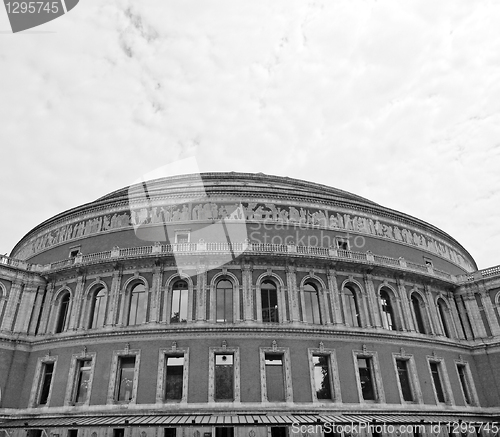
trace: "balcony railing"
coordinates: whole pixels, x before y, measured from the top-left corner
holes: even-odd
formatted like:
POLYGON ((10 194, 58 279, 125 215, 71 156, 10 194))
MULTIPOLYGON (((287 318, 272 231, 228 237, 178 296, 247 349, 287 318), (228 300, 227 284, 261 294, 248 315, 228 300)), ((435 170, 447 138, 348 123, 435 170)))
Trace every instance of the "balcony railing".
POLYGON ((84 255, 80 254, 75 257, 45 265, 33 264, 0 254, 0 264, 21 269, 27 271, 42 273, 64 269, 76 265, 94 264, 103 261, 141 257, 168 255, 183 256, 193 256, 212 253, 229 254, 245 254, 243 253, 286 255, 296 257, 303 257, 312 256, 318 258, 337 260, 390 267, 432 276, 457 284, 483 278, 500 275, 500 266, 493 267, 468 274, 456 276, 429 266, 415 263, 398 258, 376 255, 370 252, 356 252, 342 249, 311 246, 305 246, 243 242, 200 242, 194 243, 158 244, 148 246, 125 248, 116 247, 111 250, 84 255))

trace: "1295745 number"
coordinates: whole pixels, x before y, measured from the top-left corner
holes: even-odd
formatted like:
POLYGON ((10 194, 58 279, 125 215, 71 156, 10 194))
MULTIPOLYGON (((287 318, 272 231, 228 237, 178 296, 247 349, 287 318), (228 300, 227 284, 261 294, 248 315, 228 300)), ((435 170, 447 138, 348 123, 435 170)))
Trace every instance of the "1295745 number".
POLYGON ((5 4, 7 9, 8 14, 27 14, 25 13, 33 14, 48 13, 57 14, 59 11, 59 7, 58 2, 54 1, 50 2, 44 1, 31 1, 27 2, 8 2, 5 4))

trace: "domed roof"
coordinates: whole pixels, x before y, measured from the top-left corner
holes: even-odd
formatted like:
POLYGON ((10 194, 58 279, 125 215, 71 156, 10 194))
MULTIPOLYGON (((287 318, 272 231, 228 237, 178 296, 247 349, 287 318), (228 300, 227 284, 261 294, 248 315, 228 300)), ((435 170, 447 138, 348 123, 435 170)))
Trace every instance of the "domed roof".
MULTIPOLYGON (((348 201, 371 206, 381 206, 376 203, 360 196, 335 188, 320 184, 287 177, 268 175, 261 173, 246 173, 227 172, 223 173, 207 173, 183 175, 157 179, 144 182, 150 195, 173 194, 179 191, 184 194, 191 192, 198 194, 202 188, 208 196, 222 193, 233 194, 253 192, 263 194, 271 194, 275 196, 280 194, 327 201, 348 201)), ((110 193, 96 200, 96 202, 128 199, 130 194, 134 192, 134 185, 110 193)), ((142 188, 140 183, 135 187, 142 188)))

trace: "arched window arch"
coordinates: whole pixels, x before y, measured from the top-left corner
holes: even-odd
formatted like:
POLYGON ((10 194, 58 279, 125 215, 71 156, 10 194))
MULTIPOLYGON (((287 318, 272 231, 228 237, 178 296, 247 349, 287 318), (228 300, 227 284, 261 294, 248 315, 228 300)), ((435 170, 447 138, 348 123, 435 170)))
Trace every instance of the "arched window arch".
POLYGON ((217 282, 216 287, 216 321, 222 323, 233 323, 233 284, 230 280, 226 279, 222 279, 217 282))
POLYGON ((55 333, 60 333, 64 331, 68 328, 69 317, 70 297, 70 293, 67 291, 61 294, 58 299, 58 303, 57 307, 58 307, 56 323, 55 329, 55 333))
POLYGON ((127 324, 129 326, 139 325, 146 322, 147 298, 147 294, 145 284, 140 282, 133 285, 130 290, 129 297, 127 324))
POLYGON ((361 317, 359 308, 358 297, 354 287, 350 285, 346 285, 343 289, 344 301, 344 318, 346 325, 351 326, 357 327, 361 327, 361 317))
POLYGON ((90 298, 91 303, 90 308, 89 329, 103 328, 106 321, 106 289, 101 285, 95 288, 92 292, 90 298))
POLYGON ((394 305, 394 300, 391 295, 391 294, 386 288, 382 288, 379 295, 382 320, 382 324, 385 329, 392 330, 397 330, 395 314, 394 305))
POLYGON ((182 323, 187 322, 188 312, 188 283, 184 280, 176 280, 172 286, 170 312, 170 323, 182 323))
POLYGON ((422 300, 418 294, 414 292, 411 296, 411 302, 413 313, 415 324, 415 328, 418 333, 426 334, 426 330, 425 325, 423 313, 424 305, 422 300))
POLYGON ((310 323, 317 324, 321 324, 321 317, 319 303, 319 296, 318 289, 317 285, 309 281, 303 285, 304 306, 303 317, 305 322, 310 323))
POLYGON ((438 312, 440 319, 441 325, 443 329, 444 335, 449 338, 451 338, 451 333, 448 318, 448 308, 446 304, 442 298, 439 298, 437 301, 438 312))
POLYGON ((495 297, 495 311, 498 323, 500 326, 500 291, 498 291, 495 297))
POLYGON ((277 287, 274 281, 267 279, 262 281, 260 285, 261 297, 262 319, 263 322, 278 323, 279 319, 278 292, 277 287))

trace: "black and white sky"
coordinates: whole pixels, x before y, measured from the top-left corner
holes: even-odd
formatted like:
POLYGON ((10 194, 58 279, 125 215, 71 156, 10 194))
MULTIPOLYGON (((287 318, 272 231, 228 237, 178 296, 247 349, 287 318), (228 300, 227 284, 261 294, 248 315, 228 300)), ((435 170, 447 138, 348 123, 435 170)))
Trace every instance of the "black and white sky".
POLYGON ((197 0, 83 0, 64 17, 28 31, 12 35, 5 10, 0 10, 0 253, 8 253, 27 231, 51 216, 122 187, 160 166, 194 155, 201 171, 261 172, 313 181, 346 190, 432 223, 457 239, 474 256, 480 269, 500 264, 500 37, 500 2, 484 0, 399 1, 395 0, 197 0))

